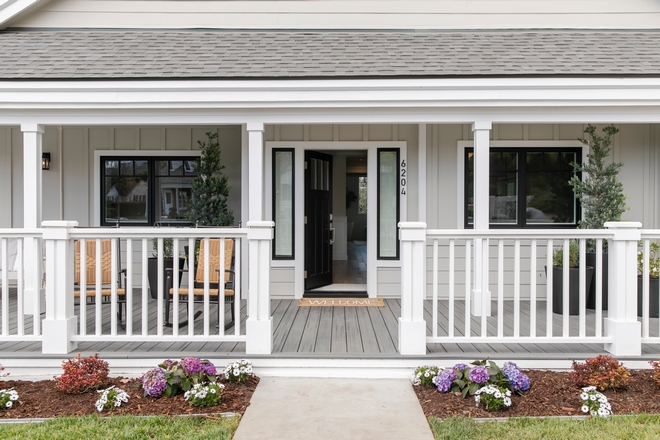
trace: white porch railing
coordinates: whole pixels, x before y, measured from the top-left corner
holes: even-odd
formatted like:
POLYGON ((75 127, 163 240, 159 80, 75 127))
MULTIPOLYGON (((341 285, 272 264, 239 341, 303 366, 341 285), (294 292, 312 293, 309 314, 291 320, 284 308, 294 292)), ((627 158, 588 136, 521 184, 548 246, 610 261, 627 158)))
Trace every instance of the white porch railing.
MULTIPOLYGON (((658 319, 656 325, 652 329, 651 318, 658 318, 658 300, 660 297, 660 285, 657 272, 651 273, 650 257, 651 253, 651 243, 656 243, 660 242, 660 230, 643 230, 641 233, 641 245, 638 251, 639 252, 638 263, 640 259, 642 263, 642 274, 638 273, 638 295, 637 300, 642 302, 640 306, 638 303, 638 315, 641 310, 642 342, 652 344, 660 344, 660 319, 658 319), (651 330, 655 330, 656 335, 651 335, 651 330), (649 306, 653 304, 653 309, 649 306), (641 286, 641 293, 639 290, 641 286)), ((656 254, 656 258, 660 256, 656 254)))
POLYGON ((39 230, 13 229, 0 229, 0 341, 42 341, 43 353, 65 354, 75 350, 79 342, 165 342, 246 342, 246 354, 269 353, 272 347, 272 323, 269 301, 270 251, 273 222, 248 222, 248 228, 77 228, 77 222, 46 221, 39 230), (226 310, 225 284, 219 282, 217 296, 211 294, 212 287, 206 276, 199 294, 183 296, 180 290, 191 288, 195 277, 195 241, 204 241, 208 250, 209 239, 220 239, 220 262, 212 266, 207 252, 201 264, 206 275, 216 270, 221 274, 225 273, 225 239, 229 238, 234 240, 233 314, 234 324, 230 323, 231 310, 226 310), (27 298, 37 305, 32 315, 26 315, 25 267, 32 263, 25 261, 25 242, 42 237, 45 245, 45 318, 42 323, 39 298, 27 298), (171 272, 171 309, 166 294, 167 282, 163 256, 164 238, 173 239, 173 255, 183 256, 184 246, 188 246, 187 261, 189 272, 183 275, 176 266, 171 272), (97 263, 94 268, 87 268, 86 244, 90 241, 96 242, 94 261, 102 262, 102 240, 110 240, 109 268, 97 263), (248 257, 251 278, 249 286, 241 286, 242 261, 241 250, 249 248, 248 257), (153 254, 157 255, 157 281, 149 289, 147 281, 148 259, 153 254), (74 285, 74 244, 77 239, 80 243, 80 282, 74 285), (95 275, 95 285, 86 289, 88 272, 95 275), (103 284, 102 270, 109 270, 111 280, 103 284), (16 279, 16 287, 9 283, 10 276, 16 279), (10 248, 16 248, 15 255, 10 255, 10 248), (93 301, 87 303, 88 295, 93 301))
POLYGON ((426 352, 425 343, 604 343, 605 349, 619 355, 641 355, 641 334, 636 314, 636 248, 640 235, 640 223, 610 223, 605 230, 425 230, 423 223, 401 223, 402 259, 402 313, 399 346, 401 354, 420 355, 426 352), (570 239, 579 242, 579 286, 576 307, 570 305, 568 253, 570 239), (589 238, 596 242, 596 262, 594 270, 595 306, 593 310, 587 310, 587 280, 589 272, 585 265, 586 243, 589 238), (603 240, 609 240, 609 311, 602 311, 602 254, 603 240), (553 252, 556 247, 563 249, 561 278, 552 280, 553 252), (485 272, 482 286, 474 286, 474 260, 483 257, 485 272), (562 300, 553 297, 553 283, 561 282, 562 300), (473 255, 474 243, 480 239, 485 255, 473 255), (430 295, 431 310, 423 310, 426 295, 430 295), (488 304, 497 311, 490 316, 488 304), (473 303, 479 303, 482 308, 475 308, 473 303), (425 274, 424 263, 429 267, 425 274))
POLYGON ((26 265, 30 263, 25 260, 26 239, 34 239, 41 238, 41 230, 13 229, 0 229, 0 341, 41 341, 41 325, 38 294, 39 290, 33 291, 35 296, 30 303, 37 305, 28 316, 26 313, 25 300, 24 296, 26 265), (9 300, 15 298, 14 302, 9 300), (14 287, 16 293, 14 297, 14 287))

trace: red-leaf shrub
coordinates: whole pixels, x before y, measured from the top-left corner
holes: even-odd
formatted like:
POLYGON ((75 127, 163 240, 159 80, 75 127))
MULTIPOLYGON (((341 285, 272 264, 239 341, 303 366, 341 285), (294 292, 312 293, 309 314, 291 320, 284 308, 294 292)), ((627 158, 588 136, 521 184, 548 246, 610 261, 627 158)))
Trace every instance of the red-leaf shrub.
POLYGON ((573 361, 572 366, 573 370, 570 374, 574 382, 580 387, 589 386, 594 386, 601 390, 610 389, 625 388, 630 377, 630 374, 623 364, 611 356, 604 355, 600 355, 595 358, 587 359, 585 363, 578 363, 573 361))
POLYGON ((660 360, 658 361, 649 361, 649 363, 653 368, 654 372, 653 373, 653 379, 656 384, 656 385, 660 386, 660 360))
POLYGON ((109 367, 107 362, 100 359, 98 353, 87 358, 81 358, 80 352, 77 358, 73 358, 62 362, 62 367, 65 373, 60 376, 55 378, 56 382, 56 388, 60 391, 70 394, 81 394, 98 388, 102 386, 106 383, 109 372, 109 367))

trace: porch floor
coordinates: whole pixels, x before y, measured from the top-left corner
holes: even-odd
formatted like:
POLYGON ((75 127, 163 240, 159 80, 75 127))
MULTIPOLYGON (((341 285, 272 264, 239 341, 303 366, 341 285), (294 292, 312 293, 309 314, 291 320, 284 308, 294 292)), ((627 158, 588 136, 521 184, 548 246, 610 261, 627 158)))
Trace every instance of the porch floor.
MULTIPOLYGON (((298 300, 281 299, 271 301, 274 334, 272 358, 294 358, 403 359, 398 353, 398 317, 400 313, 400 301, 396 299, 385 299, 385 307, 298 307, 298 300)), ((453 343, 427 344, 427 359, 474 359, 488 356, 494 359, 579 359, 593 356, 604 352, 603 344, 577 344, 555 343, 551 344, 453 343)), ((106 358, 168 357, 192 354, 199 356, 218 358, 232 358, 245 356, 245 342, 79 342, 77 351, 85 353, 99 353, 106 358)), ((41 357, 41 342, 0 342, 0 350, 3 358, 41 357)), ((447 301, 439 301, 438 308, 439 323, 438 336, 446 335, 447 301)), ((141 300, 136 291, 133 312, 133 333, 140 334, 141 300)), ((455 334, 460 337, 464 328, 463 301, 456 301, 455 334)), ((657 359, 660 355, 660 345, 644 344, 642 357, 634 360, 657 359)), ((505 302, 504 313, 505 318, 504 335, 511 335, 513 322, 512 302, 505 302)), ((529 302, 523 302, 520 334, 524 336, 529 334, 529 302)), ((149 334, 155 334, 157 322, 155 300, 150 300, 149 323, 149 334)), ((545 302, 537 302, 537 328, 545 329, 545 302)), ((492 316, 488 318, 488 335, 496 334, 497 304, 493 302, 492 316)), ((425 301, 425 316, 427 323, 427 334, 431 335, 432 302, 425 301)), ((587 317, 587 336, 594 333, 595 312, 589 309, 587 317)), ((109 305, 103 305, 103 334, 109 333, 109 305)), ((562 315, 553 314, 553 331, 555 335, 561 334, 562 315)), ((480 317, 471 317, 471 333, 478 336, 480 329, 480 317)), ((570 316, 570 335, 577 335, 578 316, 570 316)), ((88 332, 93 333, 94 307, 88 307, 88 332)), ((210 321, 211 333, 217 332, 217 305, 210 313, 216 317, 210 321)), ((651 319, 651 336, 658 336, 659 319, 651 319)), ((9 325, 10 334, 16 334, 16 317, 12 316, 9 325)), ((195 334, 202 333, 203 320, 195 320, 195 334)), ((16 295, 10 295, 10 309, 15 310, 16 295)), ((246 301, 241 302, 241 316, 245 316, 246 301)), ((31 332, 31 318, 26 317, 27 332, 31 332)), ((538 336, 545 336, 544 330, 538 330, 538 336)), ((171 334, 171 329, 165 329, 164 334, 171 334)), ((245 317, 240 328, 245 329, 245 317)), ((118 330, 118 334, 125 334, 124 330, 118 330)), ((188 332, 185 326, 180 333, 188 332)), ((181 315, 186 311, 182 305, 181 315)), ((256 358, 265 356, 250 356, 256 358)))

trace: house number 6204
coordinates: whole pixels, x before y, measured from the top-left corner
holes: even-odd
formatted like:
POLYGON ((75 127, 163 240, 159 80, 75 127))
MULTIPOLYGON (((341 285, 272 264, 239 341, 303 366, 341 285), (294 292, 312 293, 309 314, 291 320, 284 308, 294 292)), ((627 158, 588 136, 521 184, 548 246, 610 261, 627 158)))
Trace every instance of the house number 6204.
POLYGON ((401 161, 401 177, 400 182, 401 190, 401 194, 404 195, 406 194, 407 173, 406 167, 406 163, 405 159, 401 161))

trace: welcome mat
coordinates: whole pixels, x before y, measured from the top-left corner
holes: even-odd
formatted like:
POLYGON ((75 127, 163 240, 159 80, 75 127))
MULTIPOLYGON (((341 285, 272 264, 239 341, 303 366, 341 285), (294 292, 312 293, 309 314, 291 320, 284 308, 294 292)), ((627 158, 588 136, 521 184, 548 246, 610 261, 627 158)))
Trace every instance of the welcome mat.
POLYGON ((329 307, 335 306, 342 307, 384 307, 384 303, 382 298, 302 298, 299 303, 299 307, 314 307, 312 306, 329 307))

